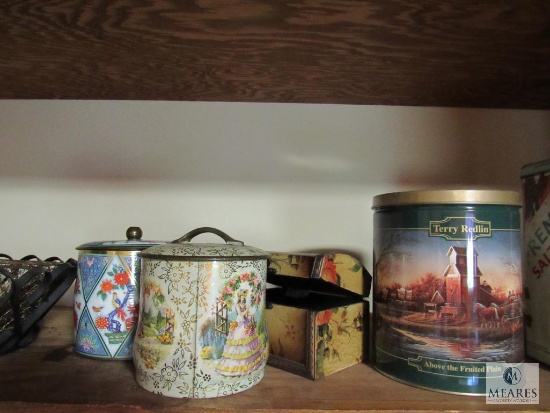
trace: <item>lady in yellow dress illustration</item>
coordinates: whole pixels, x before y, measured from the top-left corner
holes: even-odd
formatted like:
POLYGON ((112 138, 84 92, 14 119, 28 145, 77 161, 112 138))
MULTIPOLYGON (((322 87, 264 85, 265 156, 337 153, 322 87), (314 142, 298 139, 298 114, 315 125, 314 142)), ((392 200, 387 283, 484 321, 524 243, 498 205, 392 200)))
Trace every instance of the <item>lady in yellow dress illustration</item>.
POLYGON ((237 293, 237 300, 235 308, 237 315, 236 319, 230 323, 228 336, 224 346, 222 356, 216 368, 217 372, 225 376, 243 376, 251 373, 257 370, 265 364, 267 357, 267 352, 260 339, 255 318, 250 310, 247 302, 248 290, 242 290, 237 293))

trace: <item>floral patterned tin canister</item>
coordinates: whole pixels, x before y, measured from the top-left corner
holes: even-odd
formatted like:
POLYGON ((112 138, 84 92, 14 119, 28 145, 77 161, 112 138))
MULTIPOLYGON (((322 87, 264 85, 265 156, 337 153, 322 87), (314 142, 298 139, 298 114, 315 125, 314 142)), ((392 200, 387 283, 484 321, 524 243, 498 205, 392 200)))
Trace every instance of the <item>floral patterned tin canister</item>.
POLYGON ((246 390, 256 384, 262 379, 268 354, 265 321, 265 295, 267 268, 267 253, 256 248, 247 246, 215 228, 199 228, 168 244, 154 247, 141 251, 142 265, 141 303, 138 328, 134 345, 134 362, 138 384, 149 391, 166 396, 178 398, 208 398, 228 395, 246 390), (226 243, 190 243, 193 238, 204 233, 212 233, 221 237, 226 243))
POLYGON ((126 233, 128 240, 118 241, 90 242, 76 247, 79 251, 78 267, 74 298, 75 330, 75 352, 96 358, 111 360, 121 360, 132 359, 132 354, 139 304, 139 280, 142 260, 138 257, 138 252, 151 246, 158 245, 161 241, 141 241, 142 231, 139 227, 129 227, 126 233))
POLYGON ((486 374, 493 374, 486 362, 520 363, 524 358, 523 330, 520 209, 521 201, 519 193, 503 191, 461 190, 443 191, 414 191, 381 195, 374 198, 374 337, 375 367, 382 373, 401 382, 433 390, 469 395, 486 395, 486 374))

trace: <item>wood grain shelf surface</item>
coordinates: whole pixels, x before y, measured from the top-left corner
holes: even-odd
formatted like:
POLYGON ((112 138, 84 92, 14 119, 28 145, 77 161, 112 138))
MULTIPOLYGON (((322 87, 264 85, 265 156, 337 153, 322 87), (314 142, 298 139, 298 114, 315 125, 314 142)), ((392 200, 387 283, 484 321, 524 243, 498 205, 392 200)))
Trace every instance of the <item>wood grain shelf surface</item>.
POLYGON ((540 368, 540 405, 487 405, 484 397, 452 395, 416 388, 390 379, 375 371, 370 365, 360 364, 316 381, 312 381, 268 366, 263 380, 257 385, 241 393, 221 398, 188 400, 170 398, 153 394, 139 387, 134 378, 132 361, 106 361, 79 356, 72 351, 73 321, 72 309, 56 306, 46 317, 41 331, 36 341, 27 347, 0 357, 0 411, 5 412, 165 412, 196 412, 200 411, 242 413, 298 412, 389 411, 533 411, 550 409, 550 371, 540 368))
POLYGON ((177 1, 144 0, 140 1, 14 0, 0 3, 0 99, 90 99, 320 103, 550 109, 550 1, 496 0, 473 2, 464 0, 420 1, 396 0, 235 0, 226 2, 209 0, 177 1))

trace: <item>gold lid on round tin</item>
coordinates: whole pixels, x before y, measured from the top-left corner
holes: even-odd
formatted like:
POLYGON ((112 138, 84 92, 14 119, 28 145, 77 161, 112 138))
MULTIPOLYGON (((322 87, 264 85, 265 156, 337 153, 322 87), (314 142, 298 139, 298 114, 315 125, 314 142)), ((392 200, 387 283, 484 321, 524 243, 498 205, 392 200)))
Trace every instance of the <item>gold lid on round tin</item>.
POLYGON ((396 192, 378 195, 373 198, 373 209, 386 206, 409 205, 446 204, 483 204, 502 205, 521 206, 521 197, 519 193, 514 191, 490 190, 472 190, 458 189, 456 190, 427 190, 396 192))

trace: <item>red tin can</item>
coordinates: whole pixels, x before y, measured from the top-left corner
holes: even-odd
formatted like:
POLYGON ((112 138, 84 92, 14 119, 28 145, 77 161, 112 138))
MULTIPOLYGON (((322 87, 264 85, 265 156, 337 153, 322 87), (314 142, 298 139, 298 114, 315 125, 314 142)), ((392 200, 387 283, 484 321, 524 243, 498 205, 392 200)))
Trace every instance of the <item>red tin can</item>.
POLYGON ((525 331, 526 337, 526 355, 550 365, 550 325, 548 321, 548 314, 550 298, 550 159, 543 161, 526 165, 522 168, 521 173, 523 193, 523 233, 524 237, 523 248, 524 281, 525 287, 526 325, 525 331))

